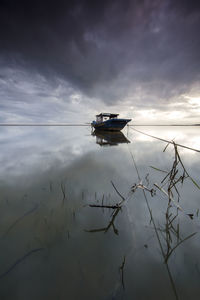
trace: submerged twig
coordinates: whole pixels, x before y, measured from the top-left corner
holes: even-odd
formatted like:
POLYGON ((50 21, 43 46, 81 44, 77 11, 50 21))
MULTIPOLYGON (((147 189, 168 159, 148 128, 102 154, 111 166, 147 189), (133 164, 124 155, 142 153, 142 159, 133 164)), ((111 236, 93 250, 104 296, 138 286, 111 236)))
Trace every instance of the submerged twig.
POLYGON ((135 184, 131 187, 131 191, 134 192, 135 192, 136 189, 139 188, 143 190, 145 190, 149 192, 150 192, 150 193, 152 197, 156 194, 156 190, 152 188, 153 189, 150 189, 145 186, 141 183, 137 183, 139 184, 135 184))
POLYGON ((51 193, 53 190, 53 185, 51 181, 49 181, 49 187, 51 193))
POLYGON ((1 279, 5 276, 7 275, 19 264, 29 256, 34 253, 45 249, 43 248, 38 248, 34 249, 25 254, 24 256, 20 258, 12 265, 10 267, 8 270, 1 274, 0 275, 0 279, 1 279))
POLYGON ((64 201, 66 197, 65 186, 66 185, 61 182, 61 189, 63 196, 62 204, 64 204, 64 201))
POLYGON ((37 210, 39 205, 37 203, 32 209, 28 211, 17 219, 7 230, 4 234, 5 237, 15 226, 27 216, 36 211, 37 210))

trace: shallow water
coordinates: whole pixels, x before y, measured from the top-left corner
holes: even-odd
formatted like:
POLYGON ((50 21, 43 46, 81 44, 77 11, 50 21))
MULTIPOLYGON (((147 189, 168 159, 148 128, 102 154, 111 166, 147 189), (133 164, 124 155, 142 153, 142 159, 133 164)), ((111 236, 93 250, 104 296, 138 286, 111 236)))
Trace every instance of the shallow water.
MULTIPOLYGON (((123 131, 125 137, 91 135, 91 129, 87 127, 55 127, 1 127, 0 138, 1 149, 0 156, 0 196, 0 299, 159 299, 199 299, 200 261, 199 253, 200 205, 200 191, 189 177, 175 185, 180 197, 173 189, 173 199, 170 203, 167 195, 154 186, 155 182, 160 188, 162 179, 168 174, 154 169, 155 168, 168 172, 172 166, 175 154, 173 145, 168 146, 163 153, 166 143, 143 135, 130 127, 123 131), (122 200, 118 192, 125 198, 121 210, 117 213, 113 223, 111 221, 116 210, 89 206, 89 204, 104 205, 114 205, 122 200), (132 187, 139 182, 140 186, 133 192, 132 187)), ((200 149, 199 127, 135 127, 141 131, 194 148, 200 149)), ((178 148, 179 154, 187 172, 200 185, 200 153, 178 148)), ((179 162, 176 179, 184 173, 179 162)), ((162 188, 167 191, 168 183, 162 188)))

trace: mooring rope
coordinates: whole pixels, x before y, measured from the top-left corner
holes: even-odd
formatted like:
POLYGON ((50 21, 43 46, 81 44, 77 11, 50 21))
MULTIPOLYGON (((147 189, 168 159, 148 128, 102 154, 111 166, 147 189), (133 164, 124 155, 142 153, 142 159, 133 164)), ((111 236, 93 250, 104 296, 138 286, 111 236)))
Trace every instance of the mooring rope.
POLYGON ((200 154, 200 150, 196 149, 180 144, 176 143, 172 141, 171 141, 161 138, 151 135, 141 131, 134 128, 129 125, 129 129, 130 128, 133 130, 142 134, 158 140, 169 143, 170 144, 175 144, 177 146, 190 150, 197 152, 199 152, 200 154))

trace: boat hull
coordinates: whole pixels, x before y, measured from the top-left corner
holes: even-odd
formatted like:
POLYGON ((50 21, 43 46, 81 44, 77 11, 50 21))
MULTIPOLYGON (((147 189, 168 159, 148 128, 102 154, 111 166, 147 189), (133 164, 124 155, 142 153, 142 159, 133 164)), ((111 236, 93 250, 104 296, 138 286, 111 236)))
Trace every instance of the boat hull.
POLYGON ((126 125, 127 123, 131 121, 131 119, 110 119, 102 122, 98 122, 94 121, 90 124, 96 129, 94 130, 114 131, 119 131, 123 129, 126 125))

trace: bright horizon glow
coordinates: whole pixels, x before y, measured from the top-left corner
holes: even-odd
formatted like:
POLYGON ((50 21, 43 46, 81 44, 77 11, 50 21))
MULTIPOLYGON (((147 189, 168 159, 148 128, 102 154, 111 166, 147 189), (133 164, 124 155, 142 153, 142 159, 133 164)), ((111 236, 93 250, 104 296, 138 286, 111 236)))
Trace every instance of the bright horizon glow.
POLYGON ((0 79, 1 92, 1 96, 8 99, 1 111, 1 116, 0 123, 36 123, 40 124, 47 123, 64 123, 71 124, 90 123, 93 119, 95 115, 101 112, 119 113, 121 117, 132 119, 131 124, 140 125, 178 125, 190 125, 200 123, 199 119, 200 111, 200 97, 195 97, 189 94, 182 94, 178 97, 174 98, 164 99, 159 103, 150 100, 153 96, 146 97, 146 91, 142 87, 138 88, 133 95, 123 99, 116 98, 116 104, 112 104, 107 103, 101 99, 87 96, 74 88, 67 82, 59 79, 56 88, 46 79, 42 76, 37 74, 31 74, 24 71, 6 69, 2 71, 9 80, 7 82, 0 79))
POLYGON ((189 100, 189 103, 192 105, 198 105, 200 108, 200 97, 194 97, 186 95, 184 95, 184 98, 189 100))

